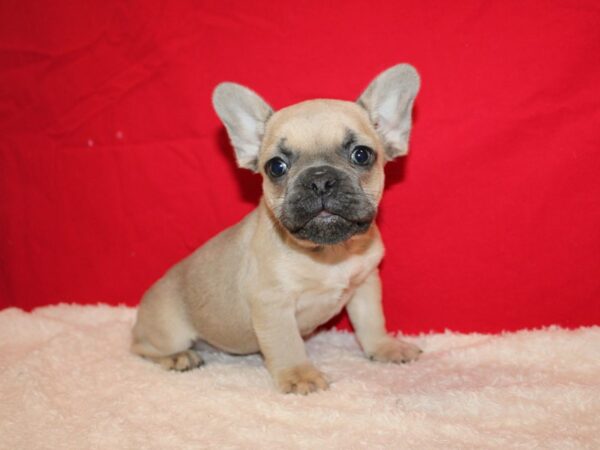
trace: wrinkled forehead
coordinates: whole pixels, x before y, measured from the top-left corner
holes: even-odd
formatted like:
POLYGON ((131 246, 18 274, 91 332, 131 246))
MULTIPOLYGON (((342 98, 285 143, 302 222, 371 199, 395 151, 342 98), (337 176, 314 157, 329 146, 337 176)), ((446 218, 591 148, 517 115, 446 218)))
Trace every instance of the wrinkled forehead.
POLYGON ((283 141, 287 147, 305 152, 315 153, 339 147, 348 137, 349 132, 359 137, 362 144, 376 146, 375 132, 370 124, 366 111, 354 103, 334 100, 310 100, 282 109, 275 113, 269 120, 266 127, 263 147, 264 153, 268 153, 283 141))

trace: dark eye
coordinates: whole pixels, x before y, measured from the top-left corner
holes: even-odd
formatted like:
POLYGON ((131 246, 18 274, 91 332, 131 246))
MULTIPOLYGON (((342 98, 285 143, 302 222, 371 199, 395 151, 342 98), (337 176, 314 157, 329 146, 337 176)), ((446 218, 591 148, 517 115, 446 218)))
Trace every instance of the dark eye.
POLYGON ((288 170, 288 166, 286 162, 282 159, 276 156, 267 162, 266 167, 268 174, 274 178, 278 178, 286 174, 288 170))
POLYGON ((366 166, 372 161, 373 151, 369 147, 363 146, 358 146, 354 148, 351 154, 351 160, 354 164, 362 166, 366 166))

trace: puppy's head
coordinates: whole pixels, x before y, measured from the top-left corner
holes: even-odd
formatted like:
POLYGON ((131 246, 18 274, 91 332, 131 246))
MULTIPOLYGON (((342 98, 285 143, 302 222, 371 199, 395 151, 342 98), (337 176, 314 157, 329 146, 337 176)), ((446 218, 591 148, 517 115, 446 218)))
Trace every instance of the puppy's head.
POLYGON ((411 65, 402 64, 388 69, 375 78, 356 102, 333 100, 310 100, 287 107, 276 112, 260 97, 249 89, 235 83, 222 83, 214 90, 213 103, 216 111, 226 127, 240 166, 262 174, 265 203, 276 219, 297 240, 318 245, 337 244, 368 230, 375 217, 384 184, 384 163, 407 153, 413 103, 420 85, 418 74, 411 65))

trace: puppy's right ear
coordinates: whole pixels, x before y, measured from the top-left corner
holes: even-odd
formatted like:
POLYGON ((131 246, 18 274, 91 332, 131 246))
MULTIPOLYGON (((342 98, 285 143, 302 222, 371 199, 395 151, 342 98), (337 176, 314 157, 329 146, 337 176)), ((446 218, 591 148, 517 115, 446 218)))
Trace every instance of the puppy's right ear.
POLYGON ((272 109, 258 94, 247 88, 235 83, 226 82, 218 85, 215 89, 212 97, 214 109, 225 126, 236 154, 238 165, 256 172, 258 168, 258 155, 265 128, 266 121, 273 113, 272 109))

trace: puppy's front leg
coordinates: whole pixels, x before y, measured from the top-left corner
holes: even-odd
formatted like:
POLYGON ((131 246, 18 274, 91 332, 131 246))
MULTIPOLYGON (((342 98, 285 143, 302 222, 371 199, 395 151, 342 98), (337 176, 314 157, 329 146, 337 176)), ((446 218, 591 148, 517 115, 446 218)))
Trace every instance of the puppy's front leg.
POLYGON ((293 302, 270 298, 272 294, 266 293, 253 301, 251 307, 251 311, 254 330, 267 367, 279 390, 285 393, 298 393, 304 395, 320 389, 327 389, 328 384, 323 374, 308 360, 303 340, 300 334, 295 316, 293 302))
POLYGON ((421 351, 417 346, 394 338, 386 333, 384 317, 381 302, 381 288, 378 270, 374 270, 356 290, 347 306, 347 310, 358 340, 367 356, 376 361, 403 363, 417 359, 421 351))

